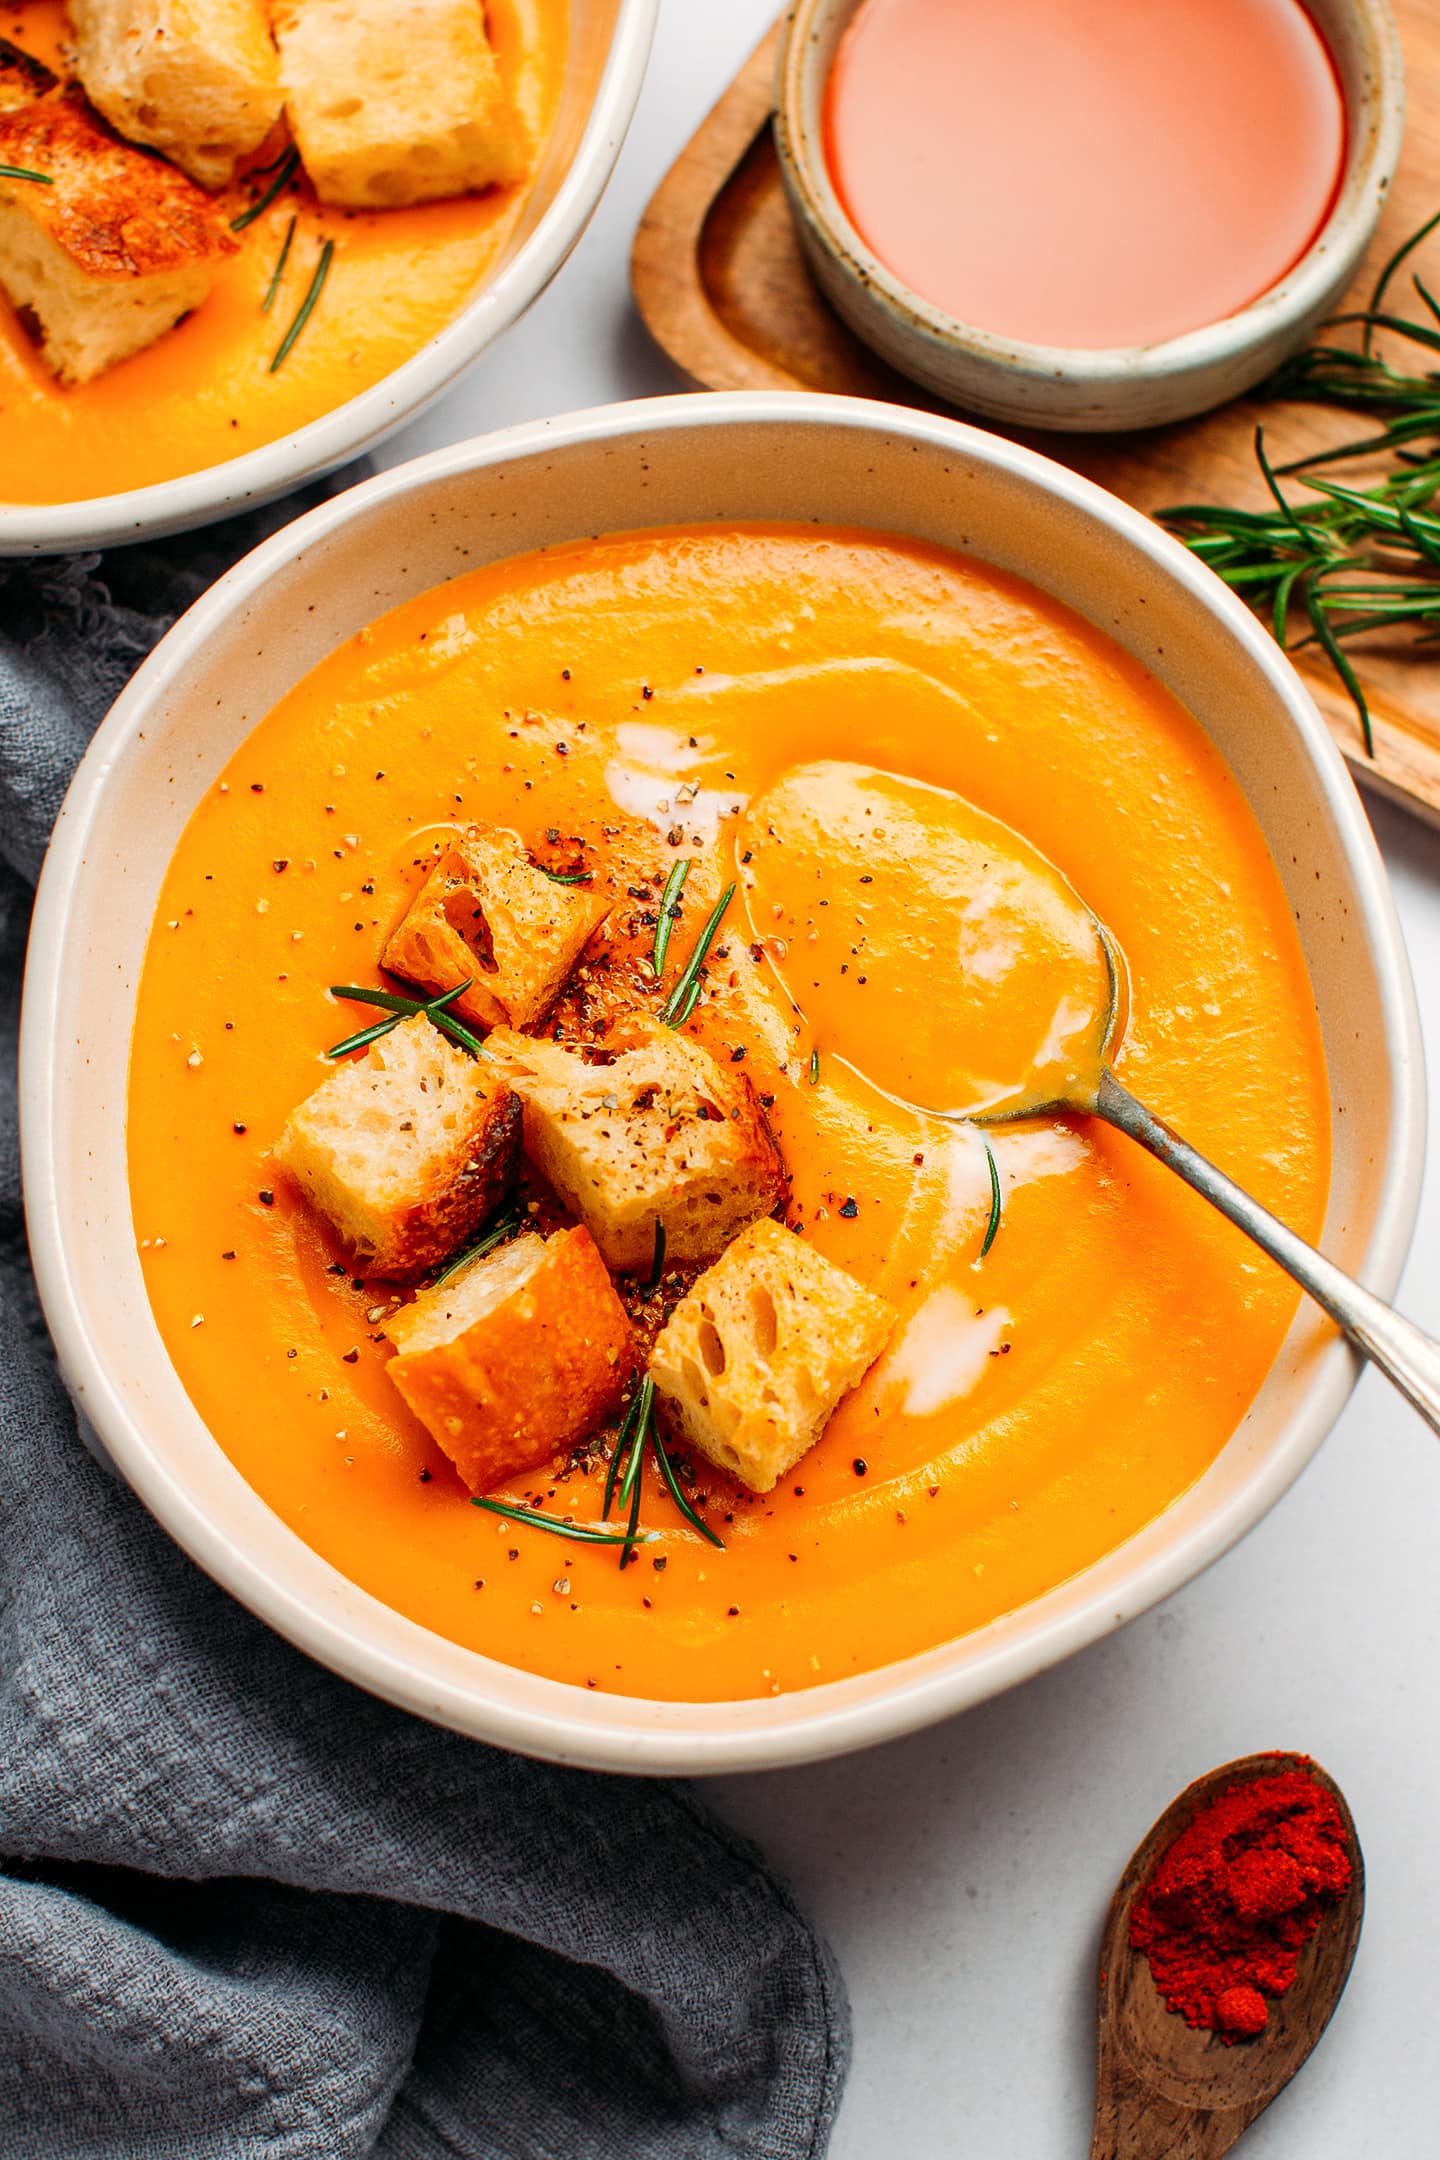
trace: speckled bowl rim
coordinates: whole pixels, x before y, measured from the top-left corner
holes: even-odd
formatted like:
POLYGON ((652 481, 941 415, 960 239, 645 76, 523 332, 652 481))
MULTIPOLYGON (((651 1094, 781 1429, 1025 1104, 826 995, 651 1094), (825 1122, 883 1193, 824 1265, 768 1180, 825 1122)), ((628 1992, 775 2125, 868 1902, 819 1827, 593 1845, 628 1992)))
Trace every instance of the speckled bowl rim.
MULTIPOLYGON (((1359 157, 1348 165, 1336 203, 1316 239, 1286 277, 1232 316, 1153 345, 1090 349, 1052 346, 999 336, 952 316, 909 287, 872 252, 847 216, 831 181, 822 149, 801 122, 801 89, 820 14, 864 0, 794 0, 784 24, 777 60, 775 115, 776 148, 790 191, 802 204, 814 239, 855 286, 881 295, 902 323, 956 351, 1039 382, 1062 381, 1080 393, 1158 381, 1224 365, 1328 305, 1336 256, 1349 251, 1357 262, 1378 219, 1398 164, 1404 131, 1404 58, 1389 0, 1340 0, 1367 28, 1378 69, 1368 104, 1370 123, 1359 157)), ((1031 420, 1043 428, 1048 415, 1037 404, 1031 420)))
POLYGON ((567 260, 600 203, 638 104, 661 0, 617 0, 609 47, 583 131, 550 203, 515 252, 457 316, 415 354, 379 382, 301 428, 234 459, 149 486, 66 504, 9 504, 0 498, 0 556, 43 554, 134 542, 202 526, 275 499, 369 451, 444 394, 485 350, 526 312, 567 260))
MULTIPOLYGON (((181 707, 210 641, 265 627, 268 603, 280 635, 291 618, 284 579, 351 527, 422 515, 433 524, 449 488, 475 474, 559 469, 568 450, 595 451, 597 468, 625 458, 652 488, 665 437, 679 435, 692 518, 721 515, 693 475, 713 431, 774 430, 763 452, 798 494, 827 455, 827 431, 863 438, 850 456, 862 470, 882 447, 958 468, 982 469, 1043 500, 1058 535, 1082 521, 1117 543, 1137 575, 1168 586, 1197 618, 1196 650, 1237 650, 1247 676, 1277 702, 1345 871, 1337 899, 1375 994, 1383 1052, 1386 1151, 1353 1156, 1374 1203, 1359 1276, 1381 1296, 1395 1290, 1417 1216, 1425 1130, 1424 1066, 1413 983, 1386 873, 1355 788, 1306 687, 1255 618, 1213 573, 1140 512, 1040 454, 943 416, 861 400, 798 393, 732 392, 640 400, 526 425, 446 448, 383 473, 293 521, 229 571, 179 620, 129 684, 92 741, 64 801, 35 901, 22 1011, 19 1109, 26 1218, 40 1298, 80 1421, 153 1515, 207 1574, 306 1653, 376 1695, 464 1734, 553 1761, 623 1773, 696 1775, 787 1766, 842 1754, 926 1727, 1049 1668, 1133 1619, 1207 1568, 1264 1517, 1312 1458, 1353 1389, 1361 1363, 1340 1338, 1316 1342, 1289 1406, 1243 1420, 1230 1442, 1246 1459, 1241 1481, 1193 1524, 1169 1510, 1103 1560, 1004 1619, 877 1670, 777 1697, 701 1704, 588 1692, 464 1650, 361 1591, 281 1524, 226 1461, 191 1404, 182 1411, 232 1495, 224 1507, 197 1493, 146 1391, 156 1369, 179 1389, 153 1317, 127 1322, 123 1354, 107 1359, 96 1339, 114 1309, 115 1265, 87 1223, 87 1195, 59 1177, 74 1092, 78 1158, 94 1164, 105 1125, 83 1107, 105 1091, 118 1044, 76 1051, 75 1012, 89 1007, 83 967, 111 969, 115 956, 89 953, 105 796, 123 775, 165 771, 158 716, 181 707), (265 1517, 264 1540, 242 1528, 241 1496, 265 1517), (245 1539, 285 1556, 265 1562, 245 1539)), ((123 1233, 135 1260, 128 1205, 123 1233)))

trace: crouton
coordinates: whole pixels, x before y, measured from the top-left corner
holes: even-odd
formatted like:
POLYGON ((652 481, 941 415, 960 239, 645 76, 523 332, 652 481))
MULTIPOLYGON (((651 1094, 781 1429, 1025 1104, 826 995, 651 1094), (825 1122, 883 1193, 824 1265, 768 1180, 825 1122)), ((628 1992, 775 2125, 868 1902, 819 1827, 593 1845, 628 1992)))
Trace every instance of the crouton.
POLYGON ((544 1237, 527 1231, 396 1312, 386 1326, 397 1353, 387 1369, 398 1389, 473 1491, 481 1492, 544 1463, 592 1433, 615 1410, 635 1364, 630 1324, 594 1243, 582 1227, 544 1237))
POLYGON ((260 0, 69 0, 79 77, 92 103, 126 139, 158 149, 206 188, 218 189, 232 180, 237 161, 259 147, 279 117, 282 107, 277 54, 260 0))
POLYGON ((42 356, 63 383, 82 384, 152 343, 204 300, 236 244, 205 195, 180 173, 121 142, 92 115, 81 93, 73 89, 0 108, 0 164, 43 175, 48 182, 0 177, 0 287, 20 313, 38 326, 42 356))
POLYGON ((784 1194, 785 1168, 750 1081, 689 1038, 650 1020, 634 1017, 618 1026, 597 1054, 496 1029, 486 1046, 524 1102, 525 1152, 570 1211, 586 1223, 612 1271, 637 1272, 651 1268, 656 1246, 656 1220, 664 1223, 666 1257, 673 1262, 709 1262, 744 1225, 771 1211, 784 1194))
POLYGON ((10 111, 30 102, 56 88, 59 78, 45 65, 7 39, 0 38, 0 113, 10 111))
POLYGON ((494 1209, 516 1171, 520 1133, 520 1106, 501 1073, 452 1045, 424 1015, 416 1015, 370 1046, 363 1057, 341 1065, 288 1117, 275 1153, 314 1207, 332 1223, 369 1274, 411 1282, 462 1245, 494 1209))
POLYGON ((450 196, 523 179, 530 154, 524 126, 508 100, 488 38, 481 0, 276 0, 273 17, 290 120, 307 172, 321 200, 348 207, 373 209, 450 196))
POLYGON ((757 1222, 734 1241, 677 1306, 654 1344, 650 1365, 661 1422, 674 1439, 689 1445, 758 1493, 769 1492, 817 1440, 843 1396, 856 1386, 883 1348, 898 1318, 893 1308, 772 1220, 757 1222))
POLYGON ((384 949, 384 967, 436 994, 468 979, 472 985, 449 1009, 482 1029, 506 1023, 520 1027, 536 1022, 550 1006, 591 935, 609 911, 610 901, 580 885, 560 885, 532 864, 517 834, 498 828, 473 828, 441 856, 384 949))

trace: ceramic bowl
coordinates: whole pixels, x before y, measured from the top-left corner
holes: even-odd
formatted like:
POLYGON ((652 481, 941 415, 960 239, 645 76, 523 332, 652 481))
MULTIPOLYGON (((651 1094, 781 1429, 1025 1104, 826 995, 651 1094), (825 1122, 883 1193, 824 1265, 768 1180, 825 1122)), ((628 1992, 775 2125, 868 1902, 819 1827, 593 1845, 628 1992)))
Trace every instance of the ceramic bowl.
POLYGON ((1304 0, 1333 55, 1350 123, 1347 158, 1337 201, 1316 240, 1290 273, 1251 305, 1217 323, 1151 346, 1088 351, 1051 347, 1002 338, 955 319, 908 288, 872 253, 846 215, 829 175, 822 143, 823 93, 839 41, 863 0, 795 0, 781 41, 776 92, 776 140, 784 181, 804 251, 823 293, 859 337, 900 372, 956 405, 1009 423, 1090 432, 1148 427, 1188 417, 1241 395, 1302 344, 1349 286, 1378 220, 1399 156, 1405 112, 1400 41, 1386 0, 1304 0))
POLYGON ((145 539, 197 527, 271 500, 371 449, 445 392, 491 343, 523 315, 566 261, 600 201, 638 102, 660 0, 570 0, 567 72, 555 125, 524 216, 496 268, 463 312, 391 375, 295 432, 214 467, 143 488, 59 505, 7 505, 0 470, 0 556, 67 551, 145 539))
POLYGON ((1256 1402, 1207 1474, 1149 1527, 1093 1567, 995 1624, 878 1671, 778 1698, 702 1705, 627 1699, 538 1678, 445 1641, 363 1593, 301 1542, 241 1479, 189 1403, 151 1316, 132 1229, 126 1170, 126 1073, 139 970, 163 874, 188 817, 249 730, 303 674, 382 611, 477 564, 594 532, 713 519, 813 520, 897 531, 965 549, 1056 594, 1123 644, 1177 694, 1219 744, 1266 833, 1293 906, 1314 984, 1334 1098, 1334 1168, 1324 1247, 1382 1295, 1394 1290, 1414 1221, 1423 1143, 1422 1070, 1412 989, 1387 882, 1355 790, 1305 688, 1266 633, 1216 577, 1142 515, 1055 463, 948 419, 868 402, 800 394, 735 393, 624 404, 487 436, 384 473, 295 521, 238 564, 182 618, 135 677, 97 734, 67 797, 38 889, 22 1023, 22 1136, 29 1232, 43 1302, 76 1409, 120 1473, 198 1564, 296 1644, 364 1687, 457 1730, 539 1756, 618 1771, 696 1773, 795 1763, 892 1737, 975 1703, 1076 1651, 1176 1589, 1231 1545, 1280 1497, 1318 1446, 1353 1386, 1357 1361, 1310 1306, 1302 1309, 1256 1402))

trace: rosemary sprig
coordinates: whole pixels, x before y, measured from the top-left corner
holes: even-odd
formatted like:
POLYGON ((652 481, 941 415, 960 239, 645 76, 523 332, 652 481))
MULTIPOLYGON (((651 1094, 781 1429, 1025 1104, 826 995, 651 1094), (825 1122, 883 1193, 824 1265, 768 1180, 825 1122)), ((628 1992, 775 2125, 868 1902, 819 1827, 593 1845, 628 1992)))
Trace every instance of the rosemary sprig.
POLYGON ((269 372, 273 374, 282 366, 305 327, 318 302, 328 277, 335 250, 334 240, 327 238, 324 242, 310 286, 302 302, 270 364, 269 372))
POLYGON ((284 275, 298 223, 298 215, 291 215, 280 252, 261 307, 261 313, 269 313, 277 295, 284 275))
POLYGON ((692 866, 692 859, 682 859, 672 864, 663 891, 657 918, 652 954, 652 967, 657 983, 661 978, 671 936, 676 908, 686 879, 692 866))
POLYGON ((990 1212, 979 1255, 981 1259, 985 1258, 993 1245, 1000 1226, 1002 1207, 1002 1198, 998 1167, 994 1151, 988 1136, 982 1133, 981 1137, 986 1153, 990 1185, 990 1212))
POLYGON ((599 1530, 589 1526, 549 1517, 542 1512, 512 1505, 489 1498, 472 1496, 472 1505, 524 1526, 538 1529, 584 1544, 612 1546, 654 1541, 656 1533, 644 1532, 633 1538, 627 1532, 599 1530))
MULTIPOLYGON (((641 1539, 638 1529, 641 1494, 641 1473, 648 1439, 670 1496, 684 1519, 716 1548, 724 1551, 724 1541, 703 1519, 684 1494, 654 1419, 654 1382, 647 1373, 631 1400, 620 1428, 607 1475, 602 1504, 602 1521, 609 1519, 610 1507, 617 1502, 628 1523, 622 1541, 628 1547, 641 1539)), ((628 1563, 628 1549, 620 1556, 622 1570, 628 1563)))
POLYGON ((268 168, 263 170, 276 170, 270 185, 258 199, 244 211, 230 221, 230 229, 237 233, 246 229, 261 216, 270 205, 285 189, 298 171, 300 160, 298 148, 292 145, 279 160, 278 169, 268 168))
POLYGON ((55 185, 53 176, 22 167, 5 164, 0 164, 0 179, 11 179, 22 180, 44 185, 55 185))
POLYGON ((373 1005, 385 1011, 390 1017, 339 1042, 326 1051, 326 1058, 337 1059, 384 1037, 406 1018, 422 1014, 472 1056, 483 1057, 485 1053, 481 1042, 448 1011, 448 1007, 472 985, 473 977, 427 1002, 384 991, 355 985, 330 985, 330 995, 373 1005))
POLYGON ((661 1006, 657 1017, 664 1024, 677 1029, 691 1015, 700 995, 700 971, 709 953, 722 919, 737 888, 733 882, 727 887, 709 916, 692 951, 669 996, 661 1006))
POLYGON ((650 1275, 646 1284, 646 1293, 651 1296, 659 1289, 664 1272, 666 1253, 667 1235, 663 1218, 657 1214, 655 1221, 653 1254, 650 1275))
POLYGON ((431 1288, 438 1288, 474 1261, 494 1250, 508 1239, 520 1225, 521 1218, 517 1209, 511 1208, 495 1221, 474 1243, 447 1262, 431 1279, 431 1288))
POLYGON ((1158 514, 1198 556, 1269 619, 1277 642, 1293 652, 1312 645, 1324 653, 1355 707, 1367 755, 1375 755, 1372 716, 1348 645, 1370 632, 1410 630, 1424 643, 1440 638, 1440 299, 1419 274, 1410 277, 1422 313, 1412 319, 1386 302, 1397 272, 1440 224, 1439 211, 1395 250, 1376 280, 1368 307, 1335 318, 1321 341, 1289 360, 1271 377, 1259 395, 1360 413, 1371 423, 1367 432, 1276 466, 1267 458, 1262 430, 1256 429, 1256 460, 1273 507, 1255 512, 1201 504, 1179 505, 1158 514), (1387 460, 1379 479, 1363 487, 1340 484, 1322 470, 1360 458, 1387 460), (1405 368, 1376 341, 1384 339, 1409 346, 1435 363, 1422 373, 1405 368), (1348 329, 1360 332, 1355 344, 1341 344, 1329 332, 1348 329), (1288 478, 1307 493, 1297 498, 1279 485, 1288 478), (1297 614, 1305 627, 1293 636, 1297 614))

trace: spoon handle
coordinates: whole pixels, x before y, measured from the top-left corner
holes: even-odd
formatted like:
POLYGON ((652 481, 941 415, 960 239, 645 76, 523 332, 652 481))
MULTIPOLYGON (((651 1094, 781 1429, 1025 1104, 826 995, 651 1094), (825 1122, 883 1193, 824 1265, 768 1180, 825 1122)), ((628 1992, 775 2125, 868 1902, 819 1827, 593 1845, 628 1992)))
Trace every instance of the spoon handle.
POLYGON ((1101 1118, 1139 1143, 1203 1195, 1268 1254, 1331 1316, 1353 1344, 1395 1384, 1433 1429, 1440 1434, 1440 1344, 1302 1240, 1147 1109, 1107 1070, 1102 1076, 1094 1107, 1101 1118))

